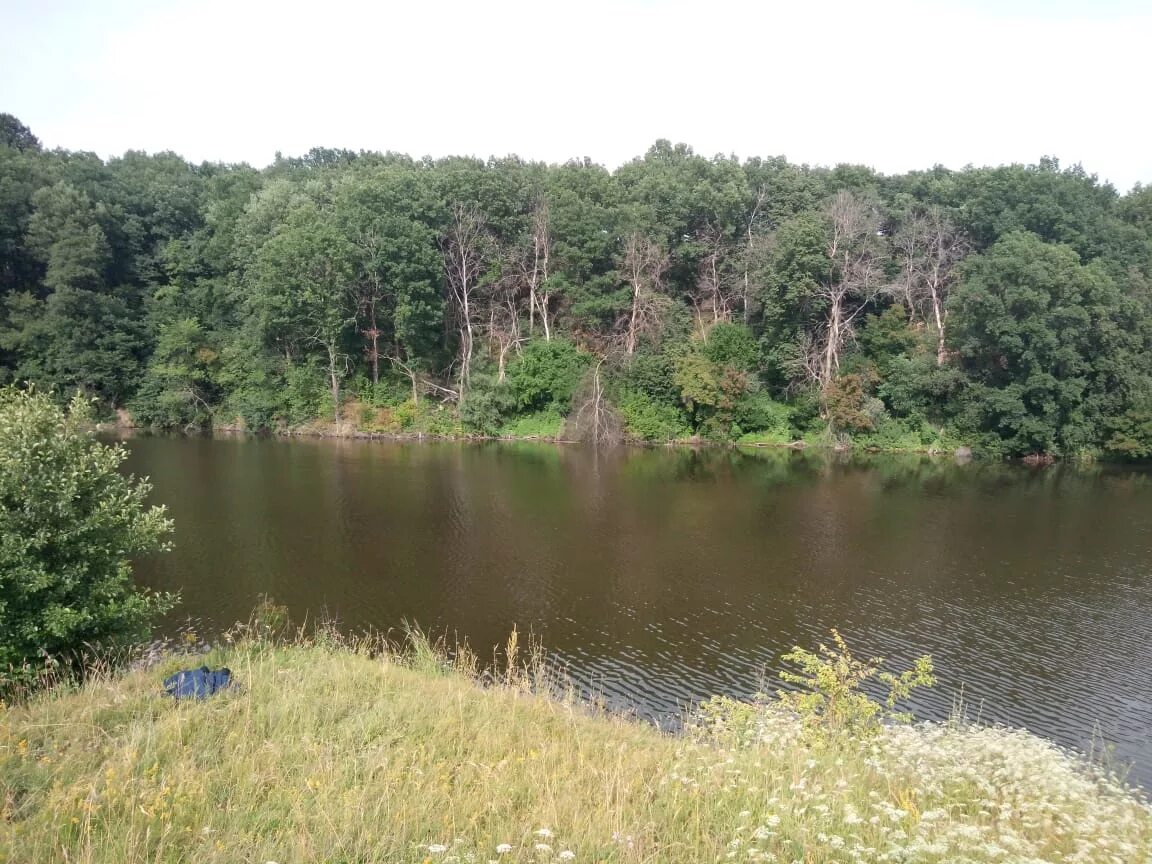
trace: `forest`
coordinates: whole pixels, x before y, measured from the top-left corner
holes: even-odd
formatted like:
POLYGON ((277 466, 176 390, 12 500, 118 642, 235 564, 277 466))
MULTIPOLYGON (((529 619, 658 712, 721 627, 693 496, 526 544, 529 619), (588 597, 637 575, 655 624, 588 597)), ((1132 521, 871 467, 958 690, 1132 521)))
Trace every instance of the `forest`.
POLYGON ((964 444, 989 457, 1038 456, 1140 459, 1152 456, 1152 186, 1125 193, 1049 156, 1032 165, 930 169, 888 176, 858 165, 810 166, 775 157, 703 156, 664 140, 613 172, 586 159, 553 166, 517 158, 431 158, 319 148, 257 170, 245 164, 190 163, 174 153, 129 152, 106 161, 91 153, 46 149, 15 116, 0 114, 0 383, 32 384, 64 401, 80 390, 104 413, 157 429, 406 433, 559 437, 593 442, 690 440, 944 451, 964 444))

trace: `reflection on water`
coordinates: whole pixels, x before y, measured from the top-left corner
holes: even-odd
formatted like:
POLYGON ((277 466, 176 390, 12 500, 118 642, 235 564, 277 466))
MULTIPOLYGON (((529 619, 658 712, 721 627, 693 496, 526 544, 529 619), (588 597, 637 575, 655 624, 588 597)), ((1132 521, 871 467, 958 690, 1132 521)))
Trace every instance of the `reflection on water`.
POLYGON ((1132 468, 1063 466, 1042 470, 911 457, 853 457, 780 451, 625 449, 608 452, 539 445, 137 438, 129 441, 131 471, 152 476, 155 500, 168 504, 177 526, 176 552, 140 563, 137 574, 145 585, 183 591, 181 613, 221 627, 247 615, 262 591, 289 605, 295 618, 327 612, 351 627, 393 628, 405 620, 465 637, 481 652, 503 641, 513 625, 536 634, 575 679, 618 705, 660 717, 675 715, 710 693, 750 694, 794 644, 811 646, 836 625, 861 654, 880 654, 904 664, 923 651, 933 654, 941 683, 914 706, 920 716, 945 718, 961 688, 971 716, 1026 727, 1073 747, 1086 748, 1095 730, 1135 767, 1132 778, 1152 784, 1152 646, 1152 475, 1132 468))

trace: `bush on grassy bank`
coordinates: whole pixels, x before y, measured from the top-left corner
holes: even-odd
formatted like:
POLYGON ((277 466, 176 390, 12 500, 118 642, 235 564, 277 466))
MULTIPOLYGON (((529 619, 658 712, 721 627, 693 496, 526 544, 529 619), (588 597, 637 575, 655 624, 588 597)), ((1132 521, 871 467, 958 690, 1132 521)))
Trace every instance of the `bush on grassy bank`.
POLYGON ((147 507, 148 483, 121 475, 118 469, 127 455, 122 447, 109 447, 91 437, 91 406, 77 394, 66 412, 47 395, 32 389, 0 388, 0 695, 32 680, 43 667, 72 663, 78 654, 107 650, 144 637, 153 617, 171 608, 174 598, 138 590, 131 583, 129 557, 165 549, 172 526, 161 507, 147 507))

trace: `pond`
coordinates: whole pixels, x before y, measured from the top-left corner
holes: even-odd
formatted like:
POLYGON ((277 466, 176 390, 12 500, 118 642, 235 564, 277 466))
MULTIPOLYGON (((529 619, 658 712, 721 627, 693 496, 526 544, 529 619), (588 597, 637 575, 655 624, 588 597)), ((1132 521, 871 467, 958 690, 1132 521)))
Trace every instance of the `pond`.
POLYGON ((288 606, 295 620, 329 615, 349 629, 397 629, 412 621, 431 633, 462 637, 484 658, 516 628, 540 638, 552 662, 611 705, 671 724, 688 706, 712 694, 748 695, 772 683, 782 655, 796 644, 811 648, 837 626, 860 655, 879 655, 901 668, 922 652, 933 655, 940 683, 912 704, 922 719, 945 719, 961 698, 971 719, 1022 726, 1077 750, 1112 744, 1116 759, 1132 765, 1131 780, 1152 786, 1152 473, 1130 467, 1065 465, 1042 469, 901 456, 868 457, 772 450, 626 448, 604 451, 554 445, 137 437, 128 441, 128 469, 153 479, 153 500, 168 505, 177 527, 174 552, 137 563, 140 583, 183 594, 168 629, 191 617, 204 632, 216 632, 247 616, 263 592, 288 606))

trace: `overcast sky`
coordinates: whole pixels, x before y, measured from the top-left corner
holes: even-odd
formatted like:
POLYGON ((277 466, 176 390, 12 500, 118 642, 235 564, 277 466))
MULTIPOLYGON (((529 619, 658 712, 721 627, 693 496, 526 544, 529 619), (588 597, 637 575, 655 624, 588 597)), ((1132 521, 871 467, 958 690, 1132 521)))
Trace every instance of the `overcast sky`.
POLYGON ((296 156, 315 146, 401 151, 415 155, 516 155, 553 162, 584 156, 613 167, 644 152, 658 137, 687 142, 702 154, 779 155, 810 164, 863 163, 888 173, 941 165, 1031 163, 1048 154, 1082 166, 1125 191, 1136 181, 1152 182, 1152 0, 953 0, 949 2, 737 2, 733 0, 574 0, 570 2, 393 2, 197 0, 0 1, 0 110, 18 115, 46 145, 117 155, 127 149, 174 150, 190 159, 268 164, 277 150, 296 156))

